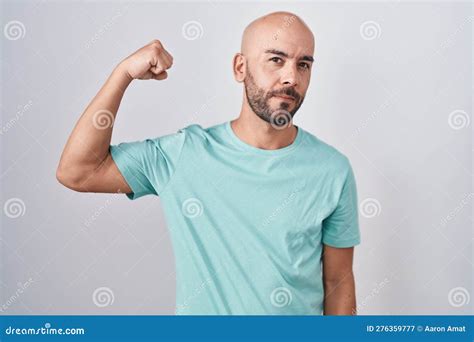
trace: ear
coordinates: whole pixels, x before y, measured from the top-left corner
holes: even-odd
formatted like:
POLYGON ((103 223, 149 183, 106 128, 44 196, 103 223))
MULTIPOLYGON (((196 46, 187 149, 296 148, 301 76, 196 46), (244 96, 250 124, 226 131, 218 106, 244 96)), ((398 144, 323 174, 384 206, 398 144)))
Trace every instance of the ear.
POLYGON ((240 83, 244 81, 246 74, 246 60, 245 56, 241 53, 236 53, 233 58, 233 71, 235 80, 240 83))

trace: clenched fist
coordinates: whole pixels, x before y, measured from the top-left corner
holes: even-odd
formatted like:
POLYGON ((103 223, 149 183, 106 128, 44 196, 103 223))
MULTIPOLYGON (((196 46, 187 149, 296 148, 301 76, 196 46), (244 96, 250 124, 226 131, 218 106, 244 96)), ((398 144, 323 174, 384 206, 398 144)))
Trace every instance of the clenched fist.
POLYGON ((162 80, 168 77, 166 70, 172 66, 173 62, 173 57, 165 49, 159 40, 153 40, 147 45, 141 48, 123 60, 120 64, 124 71, 128 73, 128 76, 132 79, 139 79, 146 80, 151 79, 162 80))

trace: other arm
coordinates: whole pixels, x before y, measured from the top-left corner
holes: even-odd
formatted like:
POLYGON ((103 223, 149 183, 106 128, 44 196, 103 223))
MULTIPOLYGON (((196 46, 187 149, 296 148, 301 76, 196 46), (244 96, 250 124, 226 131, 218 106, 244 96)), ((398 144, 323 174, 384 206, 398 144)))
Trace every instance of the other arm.
POLYGON ((336 248, 324 244, 323 257, 323 280, 325 293, 324 308, 324 315, 356 315, 355 282, 352 268, 354 247, 346 248, 336 248))

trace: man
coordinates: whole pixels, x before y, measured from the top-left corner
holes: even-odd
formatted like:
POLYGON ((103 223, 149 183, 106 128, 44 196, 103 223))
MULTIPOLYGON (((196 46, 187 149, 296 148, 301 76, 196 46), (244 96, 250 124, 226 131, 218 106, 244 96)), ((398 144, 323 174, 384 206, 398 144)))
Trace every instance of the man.
POLYGON ((189 125, 175 133, 152 139, 111 145, 112 125, 124 92, 133 79, 165 80, 168 76, 167 70, 173 65, 173 58, 160 41, 155 40, 123 60, 116 68, 82 115, 65 146, 57 172, 58 181, 70 189, 83 192, 124 193, 132 200, 149 194, 160 195, 175 252, 177 284, 176 314, 218 314, 346 315, 355 314, 355 288, 352 267, 354 246, 360 243, 357 208, 356 184, 349 160, 339 151, 292 123, 292 119, 303 102, 310 80, 314 49, 314 37, 307 25, 297 16, 288 12, 274 12, 252 22, 244 31, 240 52, 233 57, 233 71, 235 79, 244 85, 242 109, 238 118, 205 129, 197 124, 189 125))

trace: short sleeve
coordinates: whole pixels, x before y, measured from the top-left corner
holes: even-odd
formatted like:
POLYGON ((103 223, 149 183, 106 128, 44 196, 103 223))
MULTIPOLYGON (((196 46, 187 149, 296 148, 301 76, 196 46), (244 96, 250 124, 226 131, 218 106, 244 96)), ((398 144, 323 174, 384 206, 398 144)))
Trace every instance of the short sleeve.
POLYGON ((139 141, 129 142, 123 142, 116 145, 110 145, 109 149, 113 160, 131 189, 132 193, 126 194, 129 199, 133 200, 146 195, 160 195, 176 170, 179 159, 183 149, 186 135, 185 130, 182 129, 175 133, 156 138, 139 141))
POLYGON ((345 248, 354 246, 360 244, 361 239, 360 234, 358 214, 358 199, 356 182, 351 165, 348 162, 348 166, 345 179, 339 198, 337 206, 334 210, 322 223, 322 242, 327 245, 334 247, 345 248))

